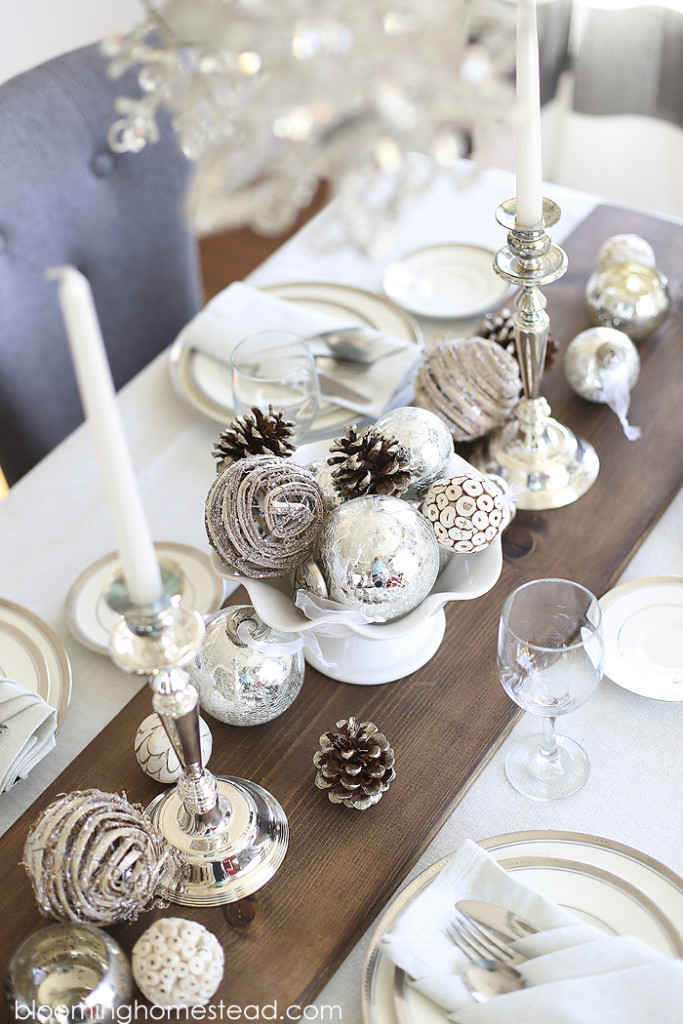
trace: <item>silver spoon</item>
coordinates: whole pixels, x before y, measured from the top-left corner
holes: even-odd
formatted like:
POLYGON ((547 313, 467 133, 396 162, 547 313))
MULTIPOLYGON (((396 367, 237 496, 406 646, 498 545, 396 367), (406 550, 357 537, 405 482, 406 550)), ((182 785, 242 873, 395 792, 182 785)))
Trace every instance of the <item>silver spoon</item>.
POLYGON ((360 326, 352 326, 323 332, 310 336, 306 339, 314 355, 330 355, 338 360, 359 363, 371 363, 403 348, 403 343, 397 339, 380 333, 368 327, 360 326))
POLYGON ((461 976, 465 987, 475 1002, 483 1003, 498 996, 520 990, 526 987, 526 981, 520 972, 514 968, 496 961, 480 958, 470 962, 462 969, 461 976))

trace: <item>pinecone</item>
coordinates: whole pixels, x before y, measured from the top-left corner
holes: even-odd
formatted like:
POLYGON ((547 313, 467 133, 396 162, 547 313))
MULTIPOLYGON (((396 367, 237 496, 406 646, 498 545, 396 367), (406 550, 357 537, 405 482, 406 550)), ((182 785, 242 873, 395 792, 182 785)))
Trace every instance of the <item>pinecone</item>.
MULTIPOLYGON (((502 345, 509 354, 516 358, 517 354, 514 329, 514 312, 507 306, 495 312, 486 314, 478 329, 478 336, 495 341, 502 345)), ((547 341, 546 349, 545 370, 550 367, 559 347, 555 339, 549 335, 547 341)))
POLYGON ((331 802, 359 810, 364 810, 377 803, 395 777, 394 764, 394 752, 385 737, 372 722, 358 723, 354 717, 336 722, 336 731, 330 731, 322 735, 319 740, 321 749, 313 756, 313 763, 318 769, 315 781, 317 787, 326 791, 331 802))
POLYGON ((266 415, 256 406, 252 407, 252 412, 239 417, 225 430, 221 432, 212 453, 217 460, 217 472, 220 473, 232 463, 252 455, 269 454, 285 457, 292 453, 296 446, 288 438, 294 434, 292 422, 284 419, 282 411, 275 413, 270 404, 266 415))
POLYGON ((331 455, 326 462, 334 467, 331 476, 337 491, 345 500, 367 494, 378 494, 398 497, 406 491, 410 483, 409 455, 406 449, 397 441, 368 426, 358 433, 355 424, 345 428, 345 438, 335 439, 330 449, 331 455))

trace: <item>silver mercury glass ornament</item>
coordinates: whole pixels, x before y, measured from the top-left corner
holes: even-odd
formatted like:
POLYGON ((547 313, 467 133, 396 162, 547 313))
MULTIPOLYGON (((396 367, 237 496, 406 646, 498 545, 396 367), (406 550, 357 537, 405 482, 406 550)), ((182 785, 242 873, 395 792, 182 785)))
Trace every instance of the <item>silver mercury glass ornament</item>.
POLYGON ((613 263, 595 271, 590 277, 586 286, 586 303, 593 323, 621 330, 636 342, 644 340, 656 330, 668 317, 671 306, 670 292, 667 279, 656 267, 633 261, 613 263))
POLYGON ((328 516, 319 537, 316 559, 325 580, 330 599, 347 607, 363 611, 370 621, 391 621, 407 613, 419 604, 431 590, 439 571, 439 547, 430 524, 411 504, 395 497, 376 495, 366 495, 348 501, 328 516))
POLYGON ((629 440, 634 440, 641 436, 639 428, 631 426, 626 418, 630 401, 630 393, 639 378, 640 359, 633 341, 623 332, 609 327, 592 327, 578 334, 567 346, 564 358, 564 370, 568 383, 579 396, 589 401, 608 405, 618 417, 629 440))
POLYGON ((130 1003, 133 992, 133 980, 129 963, 119 944, 103 930, 84 923, 58 923, 42 928, 28 937, 12 956, 5 984, 5 992, 9 1008, 16 1020, 57 1021, 61 1024, 112 1022, 119 1019, 119 1011, 130 1003))
POLYGON ((409 493, 414 494, 445 474, 453 451, 453 439, 448 427, 440 417, 429 410, 415 406, 404 406, 385 412, 375 423, 376 430, 400 443, 408 451, 409 462, 410 482, 409 493))
POLYGON ((142 607, 131 604, 122 574, 112 576, 107 589, 107 602, 120 616, 111 636, 111 659, 126 672, 146 676, 154 695, 152 701, 184 770, 176 786, 157 797, 145 811, 166 839, 173 853, 162 876, 159 895, 179 904, 194 906, 213 906, 239 900, 262 887, 270 879, 283 861, 288 845, 288 822, 282 807, 272 795, 254 782, 228 776, 215 776, 202 765, 197 691, 190 681, 188 667, 200 649, 206 632, 203 616, 180 605, 180 580, 171 570, 161 566, 164 594, 155 604, 142 607))
POLYGON ((283 633, 266 625, 249 604, 227 607, 207 620, 205 640, 190 667, 190 679, 198 690, 201 707, 216 719, 235 726, 249 726, 265 723, 280 715, 294 702, 302 687, 305 668, 304 657, 295 635, 283 633))
POLYGON ((550 416, 550 404, 540 394, 549 325, 546 301, 539 287, 559 279, 567 271, 567 257, 563 250, 552 244, 546 229, 559 221, 560 209, 553 201, 543 199, 543 218, 535 227, 522 227, 517 224, 515 198, 502 203, 496 213, 497 221, 508 229, 507 244, 495 254, 494 269, 500 277, 520 287, 516 300, 517 310, 514 317, 516 346, 523 387, 523 397, 516 409, 515 419, 493 434, 472 460, 483 472, 501 477, 514 492, 516 506, 521 509, 542 510, 564 506, 576 500, 591 487, 599 473, 599 459, 593 447, 550 416))

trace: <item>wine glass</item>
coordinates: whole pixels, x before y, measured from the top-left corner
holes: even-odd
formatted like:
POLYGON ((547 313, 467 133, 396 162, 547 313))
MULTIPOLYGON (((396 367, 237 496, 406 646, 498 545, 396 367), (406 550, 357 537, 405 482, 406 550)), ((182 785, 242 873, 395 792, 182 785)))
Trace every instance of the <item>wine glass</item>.
POLYGON ((246 336, 232 351, 231 358, 233 398, 235 412, 240 416, 258 407, 266 414, 271 404, 275 412, 282 411, 285 419, 292 421, 294 426, 294 442, 300 442, 312 425, 319 411, 320 395, 315 363, 309 345, 303 337, 285 330, 268 330, 246 336))
POLYGON ((599 684, 604 667, 604 646, 600 631, 601 613, 598 599, 580 584, 560 578, 535 579, 520 586, 507 597, 500 616, 498 642, 498 664, 501 682, 509 696, 526 711, 543 716, 543 733, 522 739, 509 750, 505 763, 508 779, 519 792, 532 799, 547 801, 571 795, 580 789, 587 780, 590 770, 587 756, 578 743, 555 732, 556 716, 568 713, 589 699, 599 684))

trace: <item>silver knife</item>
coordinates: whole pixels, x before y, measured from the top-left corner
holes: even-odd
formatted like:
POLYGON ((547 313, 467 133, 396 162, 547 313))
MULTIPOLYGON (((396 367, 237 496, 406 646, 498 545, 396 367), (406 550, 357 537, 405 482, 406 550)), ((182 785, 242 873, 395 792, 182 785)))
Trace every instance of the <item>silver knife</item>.
POLYGON ((456 902, 456 908, 498 940, 507 943, 536 933, 539 931, 522 917, 514 912, 494 904, 475 900, 462 900, 456 902))

